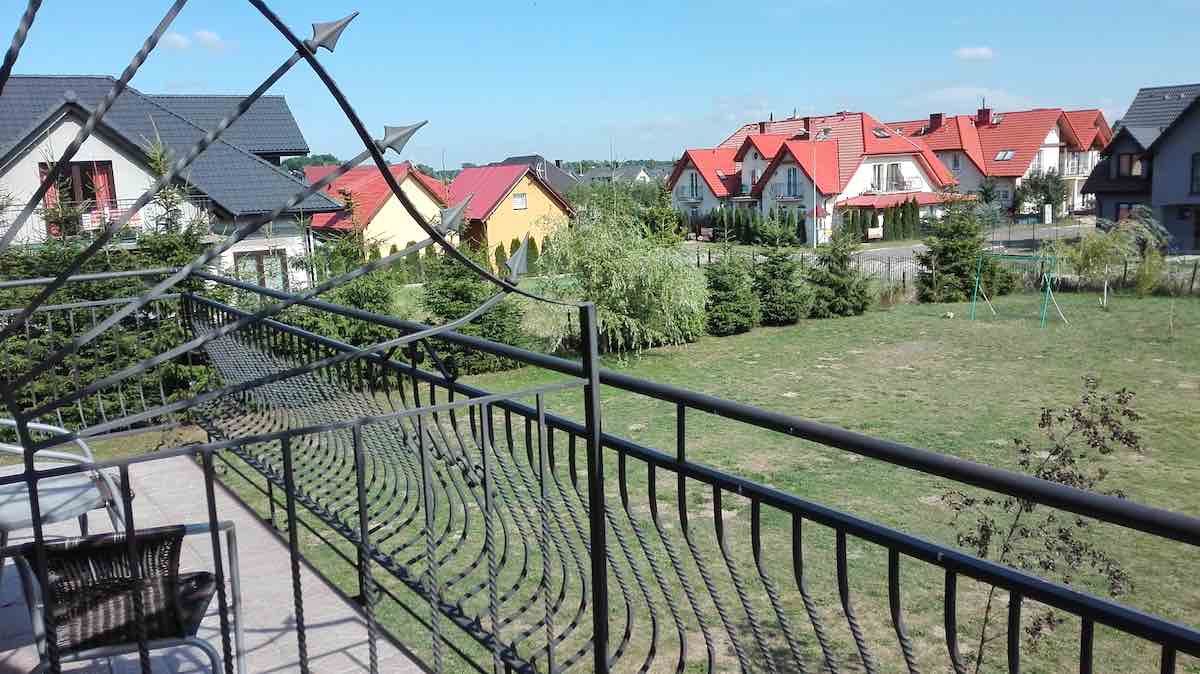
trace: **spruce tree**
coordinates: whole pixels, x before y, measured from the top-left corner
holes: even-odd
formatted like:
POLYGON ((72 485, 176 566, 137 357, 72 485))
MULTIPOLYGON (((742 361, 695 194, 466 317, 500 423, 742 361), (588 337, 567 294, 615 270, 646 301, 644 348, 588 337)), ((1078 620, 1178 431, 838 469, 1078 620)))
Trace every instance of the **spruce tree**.
POLYGON ((709 295, 706 303, 707 331, 714 336, 726 336, 745 332, 757 325, 760 319, 760 305, 754 290, 750 266, 745 258, 737 256, 729 246, 725 250, 718 261, 704 268, 709 295))

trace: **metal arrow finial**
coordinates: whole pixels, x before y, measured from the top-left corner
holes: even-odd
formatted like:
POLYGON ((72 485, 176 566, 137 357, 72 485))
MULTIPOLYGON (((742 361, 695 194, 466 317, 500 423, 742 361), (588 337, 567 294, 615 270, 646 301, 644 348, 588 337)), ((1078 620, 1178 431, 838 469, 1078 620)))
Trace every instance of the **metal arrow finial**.
POLYGON ((318 48, 322 47, 332 53, 344 30, 359 13, 357 11, 348 16, 336 21, 319 23, 313 23, 313 37, 303 43, 314 55, 318 48))
POLYGON ((528 269, 527 255, 528 257, 529 236, 527 234, 516 252, 511 255, 506 264, 510 272, 508 281, 515 283, 521 275, 527 273, 528 269))
POLYGON ((395 127, 389 126, 384 127, 385 133, 383 139, 376 142, 380 149, 385 152, 390 149, 399 154, 414 134, 428 122, 422 121, 412 125, 395 127))
POLYGON ((458 232, 465 212, 474 195, 470 194, 459 204, 441 210, 441 229, 447 232, 458 232))

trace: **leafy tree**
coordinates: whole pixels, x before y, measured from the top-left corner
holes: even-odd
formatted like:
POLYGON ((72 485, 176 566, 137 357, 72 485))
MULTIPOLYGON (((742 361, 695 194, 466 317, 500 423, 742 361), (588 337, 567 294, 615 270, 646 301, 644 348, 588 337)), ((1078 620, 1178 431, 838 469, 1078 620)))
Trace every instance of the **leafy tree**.
MULTIPOLYGON (((544 241, 540 259, 547 294, 563 299, 585 299, 596 303, 602 348, 608 352, 638 351, 656 346, 692 342, 704 332, 705 283, 700 271, 686 261, 677 244, 668 245, 641 235, 640 226, 631 214, 591 209, 581 210, 570 226, 560 227, 544 241)), ((560 346, 578 341, 578 321, 572 316, 557 323, 561 331, 554 337, 560 346)))
POLYGON ((317 154, 301 157, 294 157, 284 160, 283 165, 288 171, 301 171, 304 167, 309 166, 332 165, 339 164, 340 160, 332 154, 317 154))
MULTIPOLYGON (((941 499, 954 513, 958 543, 980 558, 993 560, 1071 585, 1079 576, 1093 576, 1112 597, 1121 596, 1131 589, 1131 577, 1120 562, 1093 533, 1088 520, 1029 501, 1008 496, 974 495, 957 489, 945 492, 941 499)), ((1100 490, 1112 467, 1119 467, 1125 460, 1107 461, 1109 456, 1121 451, 1142 452, 1140 437, 1129 425, 1142 419, 1132 406, 1134 394, 1124 388, 1114 393, 1101 392, 1096 378, 1087 376, 1079 402, 1061 410, 1043 408, 1036 427, 1044 437, 1038 445, 1019 437, 1012 442, 1018 468, 1031 476, 1088 491, 1096 491, 1123 498, 1121 490, 1100 490)), ((987 659, 988 647, 1007 632, 991 629, 997 587, 990 587, 978 638, 974 651, 966 655, 974 661, 974 672, 979 672, 987 659)), ((1034 648, 1063 620, 1050 608, 1041 608, 1024 630, 1034 648)))
POLYGON ((1062 216, 1062 207, 1066 199, 1068 191, 1066 184, 1062 177, 1054 170, 1034 173, 1024 179, 1018 187, 1014 199, 1014 203, 1017 208, 1023 208, 1027 203, 1033 205, 1039 214, 1046 205, 1051 205, 1054 218, 1062 216))
MULTIPOLYGON (((917 261, 921 268, 917 278, 918 299, 922 302, 961 302, 970 299, 973 290, 976 271, 980 264, 980 255, 986 251, 986 241, 975 206, 963 200, 947 203, 945 214, 934 225, 924 241, 927 250, 916 253, 917 261)), ((1014 281, 1010 272, 1001 268, 993 257, 985 256, 982 263, 982 273, 985 287, 989 295, 999 295, 1011 292, 1014 281)))
POLYGON ((809 316, 816 318, 859 315, 865 312, 869 304, 869 281, 862 273, 852 267, 852 257, 858 246, 855 232, 844 227, 837 230, 829 243, 819 249, 816 264, 808 270, 808 279, 813 291, 813 298, 809 316))
POLYGON ((518 238, 515 237, 510 241, 509 250, 508 252, 510 257, 515 254, 520 247, 521 242, 518 238))
POLYGON ((1133 261, 1139 264, 1139 274, 1144 266, 1148 273, 1143 277, 1135 275, 1135 288, 1139 279, 1144 290, 1156 263, 1149 257, 1165 246, 1169 237, 1165 229, 1154 217, 1150 209, 1139 207, 1130 217, 1118 222, 1100 220, 1094 231, 1087 232, 1077 241, 1057 240, 1048 246, 1047 250, 1068 263, 1084 284, 1103 285, 1105 292, 1101 299, 1101 306, 1107 306, 1108 295, 1107 291, 1109 272, 1125 262, 1133 261))
POLYGON ((770 220, 764 224, 764 233, 767 245, 765 260, 754 268, 753 288, 761 308, 761 320, 764 325, 786 325, 795 323, 809 312, 812 298, 810 290, 800 277, 800 264, 783 244, 785 240, 790 240, 792 230, 786 221, 770 220))
POLYGON ((752 272, 748 261, 727 248, 718 261, 705 267, 708 296, 706 307, 708 333, 717 336, 724 336, 746 332, 759 323, 761 317, 759 300, 754 291, 752 272))
MULTIPOLYGON (((449 255, 426 255, 425 260, 426 280, 422 287, 420 303, 436 323, 444 323, 457 319, 473 311, 495 294, 497 290, 493 284, 465 271, 460 263, 449 255)), ((522 306, 510 296, 480 317, 460 328, 460 332, 519 347, 527 340, 521 329, 523 314, 522 306)), ((450 371, 457 374, 473 374, 514 368, 519 365, 513 361, 436 339, 438 350, 450 371)), ((464 253, 483 267, 487 264, 486 253, 479 249, 465 249, 464 253)))

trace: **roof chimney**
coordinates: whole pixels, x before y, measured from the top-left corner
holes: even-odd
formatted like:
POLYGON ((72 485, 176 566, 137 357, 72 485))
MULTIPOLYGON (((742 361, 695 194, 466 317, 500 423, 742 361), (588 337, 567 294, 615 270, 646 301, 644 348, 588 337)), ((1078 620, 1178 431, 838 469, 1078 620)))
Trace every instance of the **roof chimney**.
POLYGON ((992 109, 985 107, 978 108, 976 119, 976 126, 986 126, 991 124, 992 116, 992 109))
POLYGON ((934 131, 942 126, 944 119, 943 113, 932 113, 929 115, 928 130, 930 131, 934 131))
POLYGON ((766 122, 761 121, 757 123, 758 129, 758 134, 766 134, 766 122))
POLYGON ((557 168, 561 168, 562 166, 562 160, 557 158, 554 162, 557 168))

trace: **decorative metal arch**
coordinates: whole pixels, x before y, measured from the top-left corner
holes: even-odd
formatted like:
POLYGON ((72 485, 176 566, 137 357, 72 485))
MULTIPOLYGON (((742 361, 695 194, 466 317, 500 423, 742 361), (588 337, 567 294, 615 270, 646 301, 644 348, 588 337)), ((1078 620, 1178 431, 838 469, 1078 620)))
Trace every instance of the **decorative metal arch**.
MULTIPOLYGON (((285 497, 302 668, 307 666, 302 595, 298 578, 298 505, 355 547, 373 672, 377 670, 375 601, 391 591, 371 575, 378 569, 428 603, 434 667, 440 671, 447 650, 469 661, 442 626, 447 622, 486 653, 494 670, 684 671, 688 666, 749 671, 880 670, 879 639, 859 617, 851 588, 848 540, 886 552, 887 609, 902 668, 915 673, 923 664, 903 619, 901 564, 940 574, 945 654, 954 671, 966 671, 957 641, 959 576, 997 586, 1008 593, 1007 668, 1020 671, 1022 600, 1038 601, 1079 617, 1080 671, 1091 671, 1096 622, 1160 648, 1162 671, 1173 671, 1177 652, 1200 657, 1200 632, 838 511, 693 461, 688 455, 688 418, 707 413, 782 439, 805 440, 1184 543, 1192 553, 1200 542, 1200 520, 612 372, 599 368, 595 307, 578 303, 582 351, 579 363, 462 335, 455 329, 481 316, 511 294, 562 305, 518 286, 526 265, 525 246, 509 260, 506 277, 472 261, 446 239, 462 225, 466 201, 443 210, 437 223, 426 221, 387 169, 385 152, 400 153, 425 122, 386 128, 375 140, 318 57, 320 48, 332 53, 356 15, 313 25, 312 37, 302 40, 261 0, 247 0, 295 50, 54 278, 0 282, 0 288, 33 287, 33 296, 23 307, 1 311, 0 345, 39 329, 38 318, 59 311, 71 333, 33 365, 4 371, 0 391, 24 451, 24 474, 0 482, 25 481, 35 522, 39 521, 38 481, 71 472, 35 468, 36 455, 57 445, 186 414, 210 432, 210 442, 163 451, 157 456, 198 455, 204 465, 215 548, 212 461, 232 455, 285 497), (156 193, 180 175, 288 71, 303 60, 322 82, 365 146, 363 151, 264 216, 249 221, 182 268, 94 274, 78 273, 156 193), (299 292, 273 291, 212 274, 204 268, 224 252, 368 159, 375 163, 396 199, 429 236, 424 241, 299 292), (492 297, 457 319, 433 328, 321 302, 320 295, 434 245, 496 290, 492 297), (190 337, 104 376, 65 378, 72 387, 41 399, 26 394, 40 380, 71 369, 71 357, 118 331, 169 315, 182 323, 190 337), (567 375, 566 383, 497 395, 467 385, 445 372, 434 340, 567 375), (675 408, 676 448, 667 453, 601 431, 601 383, 675 408), (194 355, 206 357, 219 377, 215 388, 181 399, 147 396, 139 379, 176 360, 194 355), (296 305, 401 333, 364 347, 349 346, 274 319, 296 305), (65 285, 137 276, 155 283, 137 297, 64 305, 49 304, 65 285), (821 604, 804 556, 803 524, 832 534, 836 600, 821 604), (252 312, 192 292, 171 292, 188 278, 256 294, 265 302, 252 312), (546 395, 582 389, 583 424, 547 412, 546 395), (746 505, 749 545, 737 545, 723 503, 746 505), (65 433, 38 440, 34 424, 73 412, 79 423, 65 433), (774 516, 790 525, 789 534, 767 541, 762 522, 774 516), (616 477, 605 479, 605 456, 616 457, 616 477), (674 498, 658 493, 660 479, 673 486, 674 498), (420 368, 422 350, 439 371, 420 368), (698 509, 695 495, 711 500, 698 509)), ((175 0, 0 239, 0 253, 7 249, 76 152, 103 119, 187 2, 175 0)), ((0 69, 0 97, 42 3, 29 0, 0 69)), ((223 582, 218 588, 226 672, 234 671, 223 582)), ((40 546, 36 572, 45 584, 48 570, 40 546)), ((131 496, 124 490, 127 529, 133 530, 131 496)), ((144 672, 150 667, 144 640, 138 645, 144 672)), ((125 482, 133 459, 117 462, 125 482)), ((33 527, 38 547, 46 542, 40 524, 33 527)), ((51 670, 60 669, 52 641, 51 670)))

